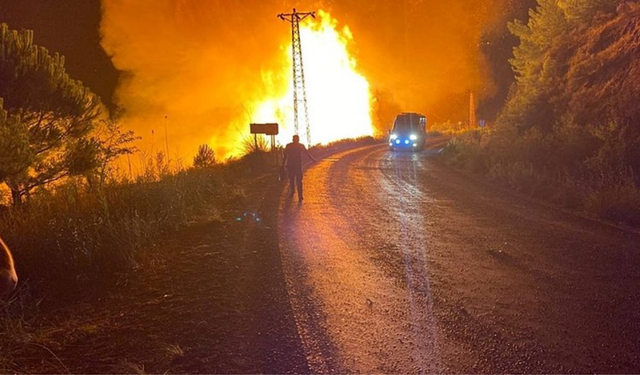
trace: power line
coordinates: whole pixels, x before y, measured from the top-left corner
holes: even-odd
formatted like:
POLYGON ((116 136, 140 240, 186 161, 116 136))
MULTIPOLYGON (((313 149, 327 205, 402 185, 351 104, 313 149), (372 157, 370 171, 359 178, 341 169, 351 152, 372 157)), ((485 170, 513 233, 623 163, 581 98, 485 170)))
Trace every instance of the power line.
POLYGON ((299 116, 300 118, 299 106, 301 105, 304 112, 304 119, 306 127, 307 145, 311 148, 311 135, 307 101, 301 41, 300 34, 300 22, 308 17, 315 18, 315 12, 308 12, 300 13, 294 8, 292 13, 282 13, 277 16, 282 20, 291 23, 292 27, 292 49, 293 71, 294 97, 294 130, 297 135, 299 131, 299 116))

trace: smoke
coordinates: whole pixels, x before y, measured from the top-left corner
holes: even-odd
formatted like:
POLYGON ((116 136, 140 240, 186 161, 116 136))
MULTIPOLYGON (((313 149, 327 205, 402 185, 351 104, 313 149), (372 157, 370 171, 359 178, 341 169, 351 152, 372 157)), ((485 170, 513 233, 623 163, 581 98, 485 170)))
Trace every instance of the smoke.
MULTIPOLYGON (((125 110, 125 125, 141 134, 148 147, 165 148, 165 127, 170 154, 191 157, 199 144, 209 143, 221 158, 239 152, 239 140, 248 133, 248 122, 263 99, 284 96, 286 89, 290 62, 283 50, 290 44, 290 25, 277 19, 278 13, 291 11, 294 4, 276 0, 102 0, 103 17, 101 23, 102 46, 122 73, 115 99, 125 110)), ((491 82, 486 75, 478 46, 482 32, 499 19, 499 8, 505 0, 462 0, 446 2, 431 0, 376 1, 364 0, 302 1, 294 5, 301 11, 325 9, 343 26, 348 25, 353 35, 353 43, 349 46, 361 72, 369 81, 373 95, 372 116, 380 128, 387 126, 396 111, 422 111, 435 120, 451 118, 467 111, 458 98, 472 90, 481 94, 491 89, 491 82)))
POLYGON ((392 120, 395 111, 418 111, 427 114, 431 121, 461 120, 468 116, 468 102, 469 92, 475 92, 477 98, 491 95, 494 88, 480 51, 481 36, 492 29, 498 21, 505 22, 504 17, 509 0, 456 0, 452 1, 420 0, 388 1, 341 0, 331 2, 332 14, 351 27, 358 46, 355 55, 364 74, 370 81, 379 106, 389 110, 377 114, 378 126, 385 126, 392 120))

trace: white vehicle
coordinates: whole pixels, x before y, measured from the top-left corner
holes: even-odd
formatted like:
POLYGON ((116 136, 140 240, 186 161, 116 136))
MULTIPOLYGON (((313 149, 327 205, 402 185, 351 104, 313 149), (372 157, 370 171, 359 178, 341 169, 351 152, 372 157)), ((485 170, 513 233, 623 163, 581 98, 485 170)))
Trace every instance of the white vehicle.
POLYGON ((405 150, 418 151, 424 148, 426 140, 426 127, 427 121, 426 116, 416 113, 402 113, 397 116, 390 134, 389 143, 390 150, 405 150))

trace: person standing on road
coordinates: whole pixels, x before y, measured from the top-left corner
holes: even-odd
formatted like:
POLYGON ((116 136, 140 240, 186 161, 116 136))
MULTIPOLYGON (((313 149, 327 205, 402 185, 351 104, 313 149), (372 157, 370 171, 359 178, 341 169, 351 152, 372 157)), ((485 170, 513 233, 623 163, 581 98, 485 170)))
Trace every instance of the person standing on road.
POLYGON ((302 158, 303 154, 307 155, 312 161, 316 162, 316 160, 309 152, 304 145, 299 142, 299 135, 293 135, 293 142, 287 144, 284 151, 284 155, 282 167, 286 167, 290 184, 289 197, 294 197, 295 188, 297 185, 298 198, 300 202, 303 200, 302 177, 303 176, 302 169, 302 158))

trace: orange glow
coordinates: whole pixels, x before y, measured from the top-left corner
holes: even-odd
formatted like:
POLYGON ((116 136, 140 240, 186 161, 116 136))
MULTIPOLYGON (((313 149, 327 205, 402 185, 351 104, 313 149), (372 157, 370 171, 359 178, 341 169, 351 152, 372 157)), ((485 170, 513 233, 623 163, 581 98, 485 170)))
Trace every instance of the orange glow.
MULTIPOLYGON (((339 139, 360 137, 374 134, 371 118, 369 84, 365 77, 358 72, 355 59, 350 56, 347 48, 353 41, 353 36, 348 27, 338 28, 338 22, 327 12, 319 11, 316 19, 307 19, 301 25, 301 36, 312 144, 325 144, 339 139)), ((268 98, 258 105, 252 122, 269 122, 276 121, 280 123, 280 134, 277 140, 283 144, 289 143, 294 132, 292 67, 290 63, 283 67, 283 73, 287 78, 288 88, 283 96, 276 98, 268 98)), ((302 142, 306 143, 306 128, 301 120, 299 132, 302 142)), ((281 48, 286 53, 287 61, 291 62, 291 42, 281 48)))
MULTIPOLYGON (((271 0, 250 0, 235 2, 224 0, 102 0, 101 44, 116 68, 122 72, 114 100, 123 109, 122 126, 136 131, 143 139, 137 146, 148 154, 168 149, 171 160, 181 160, 188 166, 199 145, 207 143, 216 153, 218 161, 244 153, 242 139, 248 137, 250 122, 279 122, 282 129, 280 143, 289 142, 293 133, 291 37, 291 25, 278 19, 277 14, 291 11, 293 5, 271 0)), ((492 86, 478 49, 483 31, 496 19, 507 0, 413 1, 372 1, 368 0, 328 1, 296 2, 297 9, 307 11, 326 9, 316 19, 306 18, 301 25, 307 92, 313 143, 373 133, 372 122, 377 132, 385 132, 399 111, 418 111, 440 121, 466 116, 469 90, 485 96, 492 86)), ((307 141, 302 128, 301 141, 307 141)))

